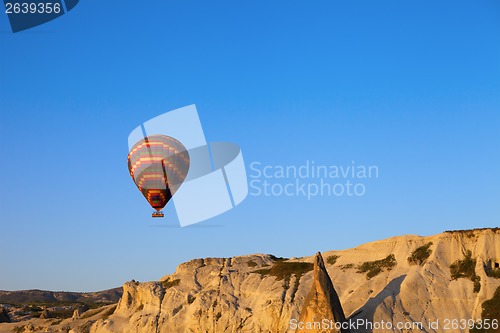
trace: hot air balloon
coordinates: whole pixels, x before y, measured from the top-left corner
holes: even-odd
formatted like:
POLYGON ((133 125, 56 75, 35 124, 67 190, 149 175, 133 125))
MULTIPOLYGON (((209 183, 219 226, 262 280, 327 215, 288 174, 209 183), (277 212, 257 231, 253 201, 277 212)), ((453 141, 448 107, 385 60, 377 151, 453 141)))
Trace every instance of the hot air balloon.
POLYGON ((138 188, 155 211, 152 215, 154 217, 164 217, 162 210, 182 184, 189 170, 190 160, 188 152, 184 146, 177 140, 171 137, 157 134, 145 137, 139 141, 133 146, 128 155, 128 166, 131 177, 138 188))

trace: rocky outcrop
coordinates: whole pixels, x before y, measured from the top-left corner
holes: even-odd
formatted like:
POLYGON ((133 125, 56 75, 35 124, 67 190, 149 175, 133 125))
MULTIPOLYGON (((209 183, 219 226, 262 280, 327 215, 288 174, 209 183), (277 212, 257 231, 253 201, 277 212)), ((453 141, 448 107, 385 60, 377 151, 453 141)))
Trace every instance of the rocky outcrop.
POLYGON ((44 306, 42 312, 40 316, 40 319, 46 319, 50 318, 50 316, 49 311, 48 311, 46 306, 44 306))
MULTIPOLYGON (((471 231, 455 231, 427 237, 408 235, 365 244, 352 249, 322 252, 325 262, 320 263, 316 256, 300 258, 283 259, 261 254, 229 258, 214 258, 196 259, 180 265, 175 272, 155 282, 140 283, 130 282, 125 284, 123 296, 118 305, 89 310, 78 319, 67 319, 58 324, 56 319, 29 319, 39 327, 44 327, 43 332, 58 332, 69 326, 74 332, 95 333, 127 332, 142 333, 191 333, 195 332, 214 333, 293 333, 297 328, 293 324, 301 319, 301 313, 320 313, 323 304, 337 322, 343 321, 341 315, 335 312, 337 302, 331 291, 335 290, 350 324, 356 322, 374 323, 391 322, 393 329, 374 330, 369 327, 353 328, 351 332, 362 333, 406 331, 396 328, 396 324, 410 324, 412 333, 442 332, 425 327, 426 323, 447 319, 481 319, 483 302, 493 298, 495 292, 500 286, 500 271, 494 264, 500 262, 500 230, 486 229, 471 231), (467 272, 453 275, 450 266, 467 259, 467 272), (333 286, 329 287, 326 276, 330 277, 333 286), (317 270, 312 269, 315 262, 317 270)), ((0 333, 10 332, 17 326, 25 326, 27 322, 0 324, 0 333)), ((468 329, 456 329, 453 333, 468 333, 468 329)))
POLYGON ((265 332, 275 333, 283 331, 283 327, 287 327, 291 316, 298 316, 298 304, 293 299, 304 300, 308 288, 301 286, 301 280, 310 280, 311 276, 305 277, 292 274, 280 278, 267 270, 281 260, 270 255, 253 255, 234 258, 215 258, 197 259, 180 265, 174 274, 165 277, 159 282, 140 283, 128 282, 123 287, 124 292, 116 311, 107 321, 98 321, 94 326, 95 332, 112 332, 121 326, 135 332, 154 332, 161 333, 184 332, 239 332, 244 333, 265 332))
POLYGON ((89 308, 86 304, 79 306, 78 308, 73 311, 72 319, 74 320, 79 319, 81 315, 85 312, 89 310, 89 308))
POLYGON ((299 333, 350 333, 348 327, 345 315, 341 305, 340 300, 326 269, 321 253, 317 252, 314 261, 314 277, 311 289, 303 304, 299 319, 300 327, 295 331, 299 333))
MULTIPOLYGON (((429 332, 428 328, 419 329, 418 324, 444 318, 453 319, 481 319, 482 303, 491 298, 500 284, 500 280, 486 275, 485 264, 500 258, 500 230, 486 229, 466 232, 449 232, 429 237, 403 236, 370 243, 348 250, 324 252, 325 263, 320 264, 316 257, 283 260, 267 255, 257 255, 229 258, 196 259, 180 265, 174 273, 165 277, 158 282, 126 284, 124 296, 114 314, 105 321, 96 321, 92 333, 114 332, 118 327, 137 332, 186 332, 243 333, 263 332, 276 333, 295 332, 297 327, 291 324, 299 321, 302 308, 308 304, 324 302, 326 310, 331 306, 334 321, 342 321, 342 315, 334 309, 341 309, 327 281, 325 271, 330 276, 343 308, 350 321, 359 321, 367 323, 415 323, 412 332, 429 332), (450 270, 452 263, 465 258, 469 250, 475 263, 476 282, 466 278, 453 279, 450 270), (316 260, 317 272, 293 272, 293 268, 301 267, 301 263, 313 264, 316 260), (322 300, 308 295, 312 288, 327 296, 322 300), (474 283, 480 283, 479 292, 474 283), (290 263, 288 267, 279 264, 290 263)), ((355 330, 357 332, 373 332, 366 326, 355 330)))
POLYGON ((0 323, 10 323, 11 321, 11 320, 6 309, 5 308, 1 308, 0 311, 0 323))
POLYGON ((483 264, 500 256, 500 231, 489 229, 471 232, 451 232, 429 237, 405 236, 367 244, 354 249, 328 252, 324 254, 329 263, 325 264, 320 256, 298 259, 282 260, 269 255, 258 255, 230 258, 218 258, 196 259, 179 266, 174 274, 166 276, 158 282, 139 283, 131 282, 124 285, 124 294, 114 314, 106 320, 99 320, 92 326, 93 332, 112 332, 120 328, 140 332, 268 332, 272 333, 295 332, 297 328, 291 323, 307 318, 331 318, 337 323, 346 320, 341 307, 353 320, 402 322, 427 321, 439 318, 457 318, 480 319, 482 302, 492 297, 493 293, 500 284, 500 280, 486 276, 483 264), (466 279, 453 280, 449 268, 452 263, 463 258, 469 249, 476 262, 475 269, 480 281, 480 291, 475 291, 474 281, 466 279), (304 264, 316 263, 315 272, 303 271, 304 264), (416 253, 418 257, 413 260, 408 259, 416 253), (423 246, 425 251, 415 251, 423 246), (425 254, 426 258, 420 258, 421 253, 425 254))

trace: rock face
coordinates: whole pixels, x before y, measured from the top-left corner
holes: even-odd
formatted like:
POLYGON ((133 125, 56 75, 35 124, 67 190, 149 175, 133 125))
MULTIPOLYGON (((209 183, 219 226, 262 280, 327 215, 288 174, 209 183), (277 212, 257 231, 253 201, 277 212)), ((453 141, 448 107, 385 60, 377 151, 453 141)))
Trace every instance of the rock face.
POLYGON ((0 311, 0 323, 10 323, 11 321, 7 311, 5 308, 2 308, 0 311))
MULTIPOLYGON (((480 319, 483 302, 493 297, 495 291, 500 285, 500 279, 487 275, 488 262, 500 262, 500 229, 484 230, 449 232, 429 237, 403 236, 366 244, 353 249, 325 252, 326 264, 321 265, 317 261, 317 275, 325 277, 324 271, 330 276, 343 308, 350 321, 363 321, 371 323, 390 322, 394 324, 394 328, 381 330, 385 332, 402 332, 396 328, 396 323, 413 324, 411 332, 436 332, 424 326, 420 330, 418 323, 447 319, 480 319), (453 278, 450 267, 455 261, 465 259, 469 250, 476 278, 453 278)), ((293 333, 298 328, 291 325, 292 321, 299 321, 302 309, 306 303, 306 298, 312 288, 327 295, 331 289, 325 281, 314 287, 314 272, 300 270, 302 263, 315 263, 316 257, 282 260, 269 255, 252 255, 243 257, 197 259, 181 264, 173 274, 166 276, 158 282, 125 284, 123 296, 114 314, 105 320, 99 320, 92 326, 91 333, 128 332, 186 333, 195 332, 224 333, 293 333)), ((330 303, 333 309, 340 309, 334 296, 320 302, 330 303)), ((351 330, 357 332, 374 332, 370 327, 364 326, 351 330)), ((342 321, 342 316, 333 312, 334 320, 342 321)), ((453 331, 466 333, 468 329, 453 331)))
POLYGON ((295 298, 304 299, 308 288, 302 285, 302 280, 311 280, 312 276, 298 276, 291 274, 280 279, 265 271, 268 267, 272 267, 279 260, 269 255, 254 255, 234 258, 217 258, 197 259, 180 265, 174 274, 165 277, 159 282, 138 283, 128 282, 123 287, 123 295, 114 314, 105 321, 99 321, 93 326, 94 332, 115 332, 121 329, 125 331, 166 333, 181 332, 239 332, 243 333, 266 332, 281 332, 288 324, 291 316, 298 316, 299 303, 293 302, 295 298))
MULTIPOLYGON (((174 273, 154 282, 127 282, 123 288, 123 295, 118 305, 89 310, 77 320, 67 319, 58 324, 56 319, 35 319, 31 321, 44 332, 60 332, 69 326, 74 332, 91 333, 129 332, 140 333, 295 333, 297 329, 292 323, 321 310, 323 303, 328 314, 338 321, 343 320, 332 292, 334 286, 348 321, 373 323, 390 322, 393 328, 372 329, 368 327, 355 327, 350 330, 357 333, 391 332, 434 333, 445 331, 442 326, 438 329, 430 329, 424 324, 441 320, 481 319, 483 302, 492 299, 500 284, 500 268, 496 267, 500 260, 500 229, 486 229, 482 230, 449 232, 427 237, 408 235, 365 244, 352 249, 323 252, 324 264, 315 256, 301 258, 283 259, 261 254, 228 258, 195 259, 180 265, 174 273), (411 325, 401 329, 395 327, 398 323, 411 325), (332 288, 321 276, 331 278, 332 288), (454 272, 452 267, 459 267, 464 271, 454 272), (333 313, 328 313, 329 303, 333 313), (312 269, 315 262, 317 270, 312 269)), ((11 333, 16 326, 26 326, 28 322, 0 324, 0 333, 11 333)), ((468 328, 449 330, 454 333, 468 333, 468 328)))
POLYGON ((348 324, 338 296, 325 266, 321 253, 317 252, 314 261, 314 277, 312 287, 303 304, 299 319, 300 327, 295 331, 299 333, 350 333, 348 326, 344 327, 342 325, 348 324), (340 324, 335 327, 334 323, 340 324))

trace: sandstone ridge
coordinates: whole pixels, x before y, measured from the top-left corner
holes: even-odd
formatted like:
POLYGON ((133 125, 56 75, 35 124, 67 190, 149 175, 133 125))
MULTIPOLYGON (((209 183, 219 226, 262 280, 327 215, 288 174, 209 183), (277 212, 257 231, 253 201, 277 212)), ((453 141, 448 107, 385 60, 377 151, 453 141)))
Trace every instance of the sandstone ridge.
MULTIPOLYGON (((323 252, 324 261, 318 256, 288 259, 277 258, 271 255, 260 254, 228 258, 215 258, 195 259, 180 265, 175 272, 157 281, 144 283, 128 282, 123 287, 123 295, 115 309, 110 306, 99 315, 70 319, 54 324, 55 319, 37 319, 32 324, 44 328, 46 332, 55 332, 62 327, 71 328, 70 332, 103 333, 113 332, 160 333, 208 332, 279 333, 297 331, 290 326, 291 320, 299 321, 303 316, 316 313, 305 309, 321 302, 327 305, 322 310, 316 306, 317 311, 331 311, 335 321, 344 320, 338 310, 342 309, 348 321, 362 319, 373 322, 426 322, 438 319, 480 319, 483 303, 492 298, 500 283, 500 269, 496 268, 500 262, 500 232, 497 228, 471 231, 454 231, 426 237, 407 235, 365 244, 352 249, 323 252), (309 296, 312 289, 324 295, 324 299, 309 296), (337 307, 333 291, 338 295, 341 305, 337 307), (331 279, 332 287, 326 282, 326 276, 331 279)), ((8 332, 22 323, 5 323, 0 325, 0 332, 8 332)), ((414 328, 412 332, 440 332, 435 330, 421 330, 414 328)), ((459 329, 453 332, 469 332, 459 329)), ((394 329, 386 332, 401 332, 394 329)))

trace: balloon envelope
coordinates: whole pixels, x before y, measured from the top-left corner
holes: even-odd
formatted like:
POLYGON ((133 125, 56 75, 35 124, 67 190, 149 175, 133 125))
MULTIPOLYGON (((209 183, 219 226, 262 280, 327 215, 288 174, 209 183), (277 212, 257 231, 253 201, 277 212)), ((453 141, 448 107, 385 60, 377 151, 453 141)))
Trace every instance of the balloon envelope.
POLYGON ((190 161, 189 155, 185 147, 176 139, 163 135, 152 135, 144 138, 136 143, 129 152, 128 159, 128 165, 130 174, 136 185, 153 208, 158 211, 164 208, 165 206, 181 185, 188 173, 190 161))

